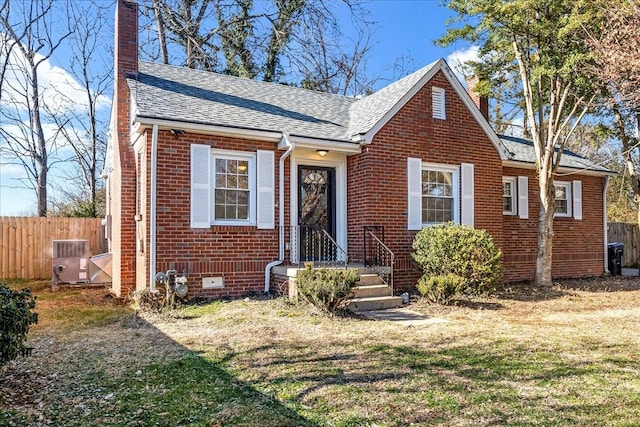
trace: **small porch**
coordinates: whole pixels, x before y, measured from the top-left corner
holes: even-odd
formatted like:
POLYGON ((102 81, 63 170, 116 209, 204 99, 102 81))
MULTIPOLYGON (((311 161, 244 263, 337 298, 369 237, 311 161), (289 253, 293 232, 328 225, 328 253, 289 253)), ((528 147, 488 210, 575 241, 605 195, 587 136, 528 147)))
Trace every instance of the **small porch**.
POLYGON ((280 259, 283 263, 271 269, 271 282, 285 289, 290 298, 297 298, 296 278, 299 271, 305 268, 308 263, 313 263, 313 268, 356 269, 361 278, 354 290, 354 297, 347 306, 350 311, 357 312, 396 308, 402 305, 402 299, 394 294, 393 276, 395 257, 393 253, 384 243, 384 226, 367 226, 363 228, 364 263, 352 263, 345 248, 341 247, 326 229, 317 226, 294 226, 280 227, 279 234, 280 259))

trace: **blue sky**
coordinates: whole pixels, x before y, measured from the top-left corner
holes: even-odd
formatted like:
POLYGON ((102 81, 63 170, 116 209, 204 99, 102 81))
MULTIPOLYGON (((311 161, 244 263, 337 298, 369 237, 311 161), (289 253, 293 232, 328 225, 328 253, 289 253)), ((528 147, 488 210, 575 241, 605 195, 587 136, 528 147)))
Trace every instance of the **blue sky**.
MULTIPOLYGON (((405 59, 403 67, 404 71, 411 72, 440 58, 446 58, 453 67, 453 54, 465 58, 467 54, 463 45, 441 48, 434 45, 433 41, 445 33, 445 20, 451 15, 449 10, 439 5, 440 1, 422 0, 373 0, 365 6, 370 12, 370 19, 376 23, 372 39, 374 46, 369 57, 367 70, 371 73, 383 77, 377 86, 380 88, 389 83, 392 79, 402 77, 394 74, 392 67, 401 58, 405 59)), ((32 191, 12 189, 9 168, 5 165, 0 165, 0 216, 21 215, 30 215, 35 213, 35 195, 32 191)), ((53 57, 54 64, 63 64, 62 60, 53 57)))

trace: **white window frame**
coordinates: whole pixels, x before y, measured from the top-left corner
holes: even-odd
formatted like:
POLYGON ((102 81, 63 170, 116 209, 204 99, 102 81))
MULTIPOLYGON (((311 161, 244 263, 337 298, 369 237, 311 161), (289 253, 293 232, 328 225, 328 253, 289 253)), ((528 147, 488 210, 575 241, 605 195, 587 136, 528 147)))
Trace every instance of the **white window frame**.
MULTIPOLYGON (((503 200, 504 198, 504 184, 508 182, 511 186, 511 197, 510 195, 512 201, 511 206, 511 210, 507 211, 503 209, 503 215, 517 215, 518 192, 517 185, 517 181, 515 177, 502 177, 503 189, 503 200)), ((504 199, 503 201, 503 208, 504 206, 504 199)))
POLYGON ((256 196, 257 192, 256 187, 256 152, 245 152, 225 150, 217 150, 213 149, 211 152, 211 169, 210 173, 211 203, 211 225, 246 226, 256 226, 256 206, 257 200, 256 196), (249 216, 248 220, 232 220, 226 219, 220 220, 216 220, 215 213, 216 169, 216 159, 247 161, 249 170, 248 178, 249 182, 249 216))
MULTIPOLYGON (((448 165, 429 163, 423 163, 421 165, 421 175, 423 171, 429 171, 450 173, 452 174, 452 178, 453 208, 452 206, 453 214, 452 222, 459 224, 460 222, 460 176, 460 167, 448 165)), ((435 222, 426 222, 422 222, 423 227, 428 226, 439 225, 443 223, 435 222)), ((422 189, 423 182, 421 177, 420 188, 422 189)), ((425 196, 421 193, 421 203, 425 196)), ((422 211, 423 207, 421 208, 420 214, 422 219, 422 211)), ((421 206, 425 206, 423 202, 421 206)))
POLYGON ((569 181, 553 181, 554 188, 554 192, 556 187, 561 187, 565 188, 566 199, 567 203, 567 212, 555 212, 555 202, 554 205, 554 217, 572 217, 572 183, 569 181))
POLYGON ((443 88, 433 86, 432 89, 432 118, 437 119, 446 120, 446 106, 445 89, 443 88))

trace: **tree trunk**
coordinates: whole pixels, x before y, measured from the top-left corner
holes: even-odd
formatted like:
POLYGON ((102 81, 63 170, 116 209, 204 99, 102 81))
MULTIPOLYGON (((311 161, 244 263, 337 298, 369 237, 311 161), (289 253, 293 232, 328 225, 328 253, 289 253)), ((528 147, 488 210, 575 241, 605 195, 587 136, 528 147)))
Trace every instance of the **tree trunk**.
POLYGON ((33 61, 33 54, 29 58, 32 84, 31 105, 31 123, 35 138, 34 145, 35 153, 32 154, 37 163, 37 167, 38 171, 36 187, 37 205, 37 213, 39 217, 47 217, 47 185, 48 163, 48 157, 46 141, 44 134, 40 112, 39 92, 37 71, 37 67, 33 61))
POLYGON ((166 33, 165 28, 164 21, 162 16, 161 7, 157 0, 153 0, 152 5, 157 26, 158 40, 160 49, 162 64, 169 64, 168 53, 166 41, 166 33))
POLYGON ((537 286, 548 287, 552 286, 552 265, 553 243, 553 223, 555 211, 554 205, 555 201, 555 189, 553 185, 552 177, 544 171, 540 171, 539 181, 540 199, 540 204, 538 228, 538 241, 536 261, 536 266, 535 283, 537 286))

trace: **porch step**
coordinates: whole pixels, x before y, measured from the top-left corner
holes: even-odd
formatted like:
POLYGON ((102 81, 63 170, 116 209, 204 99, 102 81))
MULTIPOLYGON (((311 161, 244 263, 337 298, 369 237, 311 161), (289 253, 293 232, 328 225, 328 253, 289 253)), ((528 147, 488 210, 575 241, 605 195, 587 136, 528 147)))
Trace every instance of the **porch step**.
POLYGON ((402 307, 402 301, 401 297, 391 296, 383 296, 379 297, 354 298, 346 306, 347 310, 354 312, 381 310, 402 307))
POLYGON ((379 275, 368 272, 364 272, 360 274, 360 280, 353 289, 355 297, 347 304, 346 308, 351 311, 355 312, 387 309, 400 307, 402 304, 402 299, 399 297, 394 297, 391 289, 384 282, 379 275))
POLYGON ((360 280, 357 282, 357 286, 365 286, 380 285, 384 285, 384 282, 378 274, 372 273, 367 272, 365 273, 359 273, 360 275, 360 280))
POLYGON ((357 286, 353 288, 355 298, 366 298, 377 297, 392 296, 392 291, 387 285, 383 284, 374 284, 376 285, 371 285, 357 286))

